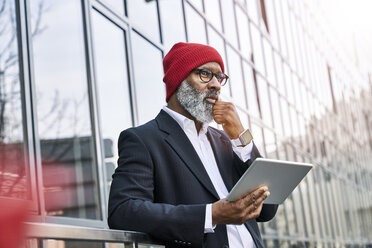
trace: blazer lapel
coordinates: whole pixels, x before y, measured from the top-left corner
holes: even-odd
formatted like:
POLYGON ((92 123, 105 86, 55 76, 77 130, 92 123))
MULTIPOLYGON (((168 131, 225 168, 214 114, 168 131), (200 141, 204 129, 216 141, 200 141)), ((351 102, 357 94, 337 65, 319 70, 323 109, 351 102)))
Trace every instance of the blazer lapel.
POLYGON ((204 167, 198 155, 192 145, 190 141, 182 129, 174 119, 165 112, 166 111, 161 110, 157 117, 155 118, 157 122, 160 129, 169 134, 165 138, 165 140, 172 148, 174 150, 204 187, 214 196, 219 200, 219 197, 204 167))
POLYGON ((207 135, 213 150, 216 161, 217 164, 221 175, 227 189, 230 192, 233 186, 232 177, 233 170, 233 166, 231 158, 234 154, 226 154, 231 151, 231 147, 229 150, 229 146, 231 146, 227 140, 223 139, 222 135, 220 133, 213 129, 209 127, 208 130, 207 135))

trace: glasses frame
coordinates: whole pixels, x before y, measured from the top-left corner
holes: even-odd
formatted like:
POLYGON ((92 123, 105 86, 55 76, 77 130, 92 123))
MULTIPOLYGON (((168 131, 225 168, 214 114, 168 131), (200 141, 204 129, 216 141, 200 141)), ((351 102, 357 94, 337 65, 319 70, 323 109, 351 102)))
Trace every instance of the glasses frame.
POLYGON ((193 72, 197 72, 195 73, 199 74, 200 80, 205 83, 208 83, 214 78, 212 77, 216 77, 217 81, 219 82, 221 86, 224 86, 227 82, 229 78, 226 74, 222 73, 215 73, 210 70, 211 69, 203 68, 196 68, 191 71, 193 72), (212 76, 207 82, 206 80, 202 78, 201 73, 203 71, 207 71, 211 73, 212 75, 212 76), (223 74, 225 77, 220 83, 218 79, 218 74, 223 74))

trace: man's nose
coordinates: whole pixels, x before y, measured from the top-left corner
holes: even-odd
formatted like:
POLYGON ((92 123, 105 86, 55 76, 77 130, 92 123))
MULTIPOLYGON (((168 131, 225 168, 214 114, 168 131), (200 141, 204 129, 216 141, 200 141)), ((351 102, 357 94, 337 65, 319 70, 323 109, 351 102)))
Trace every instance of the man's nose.
POLYGON ((220 84, 215 76, 214 75, 209 83, 208 81, 208 88, 210 89, 214 89, 218 91, 220 90, 221 86, 221 84, 220 84))

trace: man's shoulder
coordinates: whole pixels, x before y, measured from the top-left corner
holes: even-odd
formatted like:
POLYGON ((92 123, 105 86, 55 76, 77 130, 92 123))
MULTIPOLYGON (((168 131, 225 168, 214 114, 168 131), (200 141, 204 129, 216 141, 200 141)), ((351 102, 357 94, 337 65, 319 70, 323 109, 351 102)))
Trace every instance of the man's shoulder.
POLYGON ((134 134, 140 136, 148 134, 153 134, 158 128, 157 124, 155 119, 149 121, 148 122, 141 125, 135 127, 131 127, 122 131, 121 134, 134 134))
POLYGON ((222 130, 209 126, 208 128, 208 132, 212 135, 217 135, 221 136, 224 140, 228 141, 230 140, 226 133, 222 130))

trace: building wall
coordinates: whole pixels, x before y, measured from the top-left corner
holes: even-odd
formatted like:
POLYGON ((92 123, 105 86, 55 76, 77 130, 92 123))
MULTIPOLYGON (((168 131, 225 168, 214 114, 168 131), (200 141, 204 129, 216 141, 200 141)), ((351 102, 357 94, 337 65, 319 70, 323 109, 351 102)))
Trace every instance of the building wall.
POLYGON ((357 65, 353 54, 343 47, 318 8, 318 1, 270 0, 107 0, 57 1, 35 0, 17 1, 5 0, 0 19, 0 68, 0 143, 1 147, 0 184, 0 196, 25 199, 31 202, 36 221, 91 226, 107 227, 107 199, 111 176, 117 160, 117 139, 120 132, 126 128, 142 124, 155 117, 165 102, 165 88, 163 83, 162 58, 175 42, 182 41, 210 44, 218 50, 224 59, 230 80, 222 90, 222 97, 235 103, 244 126, 249 127, 262 154, 270 158, 314 163, 315 167, 280 208, 274 220, 260 225, 267 247, 361 247, 372 240, 372 161, 371 72, 362 71, 357 65))

